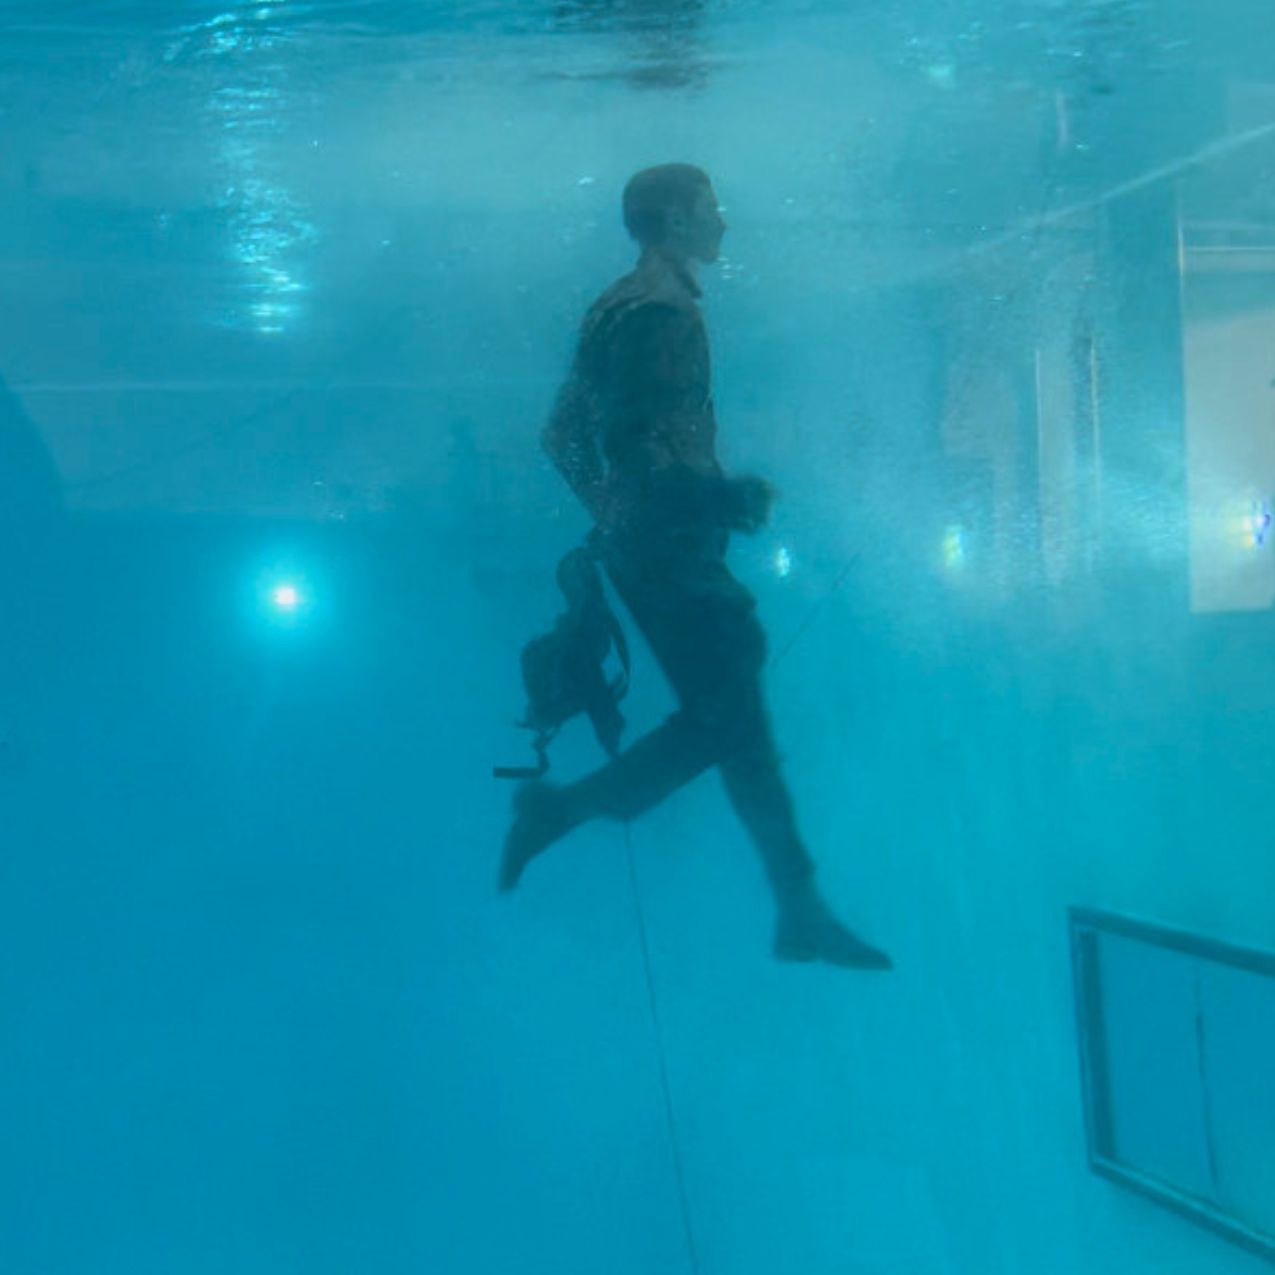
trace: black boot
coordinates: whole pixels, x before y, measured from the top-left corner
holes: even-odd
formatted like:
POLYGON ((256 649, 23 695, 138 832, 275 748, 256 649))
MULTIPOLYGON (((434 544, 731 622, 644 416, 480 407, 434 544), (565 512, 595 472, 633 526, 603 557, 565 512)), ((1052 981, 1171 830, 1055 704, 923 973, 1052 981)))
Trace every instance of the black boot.
POLYGON ((514 798, 514 822, 505 839, 500 869, 498 886, 502 893, 516 888, 527 865, 570 829, 562 789, 543 781, 533 781, 520 786, 514 798))
POLYGON ((774 938, 774 954, 777 960, 788 962, 822 962, 848 969, 885 971, 894 968, 889 955, 863 941, 838 920, 811 882, 806 882, 796 888, 783 892, 780 898, 774 938))

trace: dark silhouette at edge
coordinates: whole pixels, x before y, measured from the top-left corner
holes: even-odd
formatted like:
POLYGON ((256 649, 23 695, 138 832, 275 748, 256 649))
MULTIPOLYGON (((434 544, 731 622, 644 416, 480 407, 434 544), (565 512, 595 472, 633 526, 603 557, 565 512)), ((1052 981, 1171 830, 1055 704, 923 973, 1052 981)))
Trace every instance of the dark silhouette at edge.
POLYGON ((0 521, 38 521, 55 517, 63 511, 62 485, 56 465, 37 427, 28 415, 21 401, 0 375, 0 521))

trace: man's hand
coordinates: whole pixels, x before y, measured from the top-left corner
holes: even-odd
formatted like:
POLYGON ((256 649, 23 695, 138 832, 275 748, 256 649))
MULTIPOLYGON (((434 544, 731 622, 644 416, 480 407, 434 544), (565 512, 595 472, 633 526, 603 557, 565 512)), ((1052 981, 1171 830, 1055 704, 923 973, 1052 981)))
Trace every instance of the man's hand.
POLYGON ((767 481, 757 476, 746 476, 727 480, 726 495, 727 518, 729 527, 733 530, 750 534, 759 530, 768 520, 776 495, 775 488, 767 481))

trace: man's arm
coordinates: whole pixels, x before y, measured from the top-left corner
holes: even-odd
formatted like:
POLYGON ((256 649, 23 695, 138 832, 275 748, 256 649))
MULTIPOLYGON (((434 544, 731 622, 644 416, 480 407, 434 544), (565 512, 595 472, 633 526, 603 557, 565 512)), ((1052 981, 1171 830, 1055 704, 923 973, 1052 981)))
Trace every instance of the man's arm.
MULTIPOLYGON (((600 437, 606 421, 616 437, 622 468, 636 466, 655 471, 687 462, 686 437, 702 414, 707 397, 707 352, 702 325, 696 317, 673 306, 641 305, 612 324, 601 348, 592 352, 593 377, 584 376, 577 362, 562 388, 550 418, 541 435, 542 447, 597 524, 608 522, 607 473, 600 437)), ((718 479, 721 473, 708 440, 708 453, 698 468, 718 479)))
POLYGON ((541 435, 542 447, 577 497, 598 524, 604 520, 605 467, 600 453, 598 437, 599 412, 584 388, 578 371, 574 368, 560 392, 552 414, 541 435))
POLYGON ((613 328, 606 366, 607 387, 619 425, 628 436, 626 441, 654 470, 670 465, 687 465, 704 474, 720 474, 710 430, 704 428, 711 419, 708 346, 702 319, 689 309, 652 302, 633 309, 613 328))
POLYGON ((560 392, 552 414, 540 437, 543 448, 597 525, 605 527, 611 519, 607 465, 602 458, 600 433, 607 419, 624 468, 635 466, 650 473, 666 471, 696 489, 692 501, 723 526, 739 531, 755 531, 767 518, 774 491, 762 479, 726 479, 716 456, 713 437, 706 335, 698 316, 679 307, 655 304, 637 307, 614 328, 597 374, 602 384, 595 390, 575 366, 560 392), (599 392, 605 395, 605 405, 595 398, 599 392))
POLYGON ((707 338, 702 320, 693 310, 654 303, 637 309, 626 318, 617 335, 609 372, 620 413, 637 435, 633 440, 652 470, 675 468, 695 492, 694 503, 712 520, 734 531, 754 532, 767 521, 774 496, 773 488, 762 479, 751 477, 727 478, 716 455, 707 338))

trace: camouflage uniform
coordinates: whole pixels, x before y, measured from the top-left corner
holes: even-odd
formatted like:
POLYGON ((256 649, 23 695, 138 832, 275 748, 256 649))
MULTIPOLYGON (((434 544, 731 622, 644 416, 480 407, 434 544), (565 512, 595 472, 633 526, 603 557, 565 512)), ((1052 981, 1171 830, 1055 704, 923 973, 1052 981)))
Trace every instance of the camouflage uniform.
POLYGON ((635 270, 607 290, 587 312, 573 366, 543 436, 544 448, 597 522, 593 542, 616 590, 637 623, 679 698, 680 711, 616 759, 564 791, 574 824, 598 815, 631 820, 713 765, 720 767, 729 797, 752 836, 777 891, 809 876, 814 867, 799 837, 763 700, 761 681, 767 646, 751 594, 730 572, 725 561, 731 521, 732 488, 716 456, 709 345, 698 303, 700 291, 686 268, 655 250, 648 250, 635 270))

